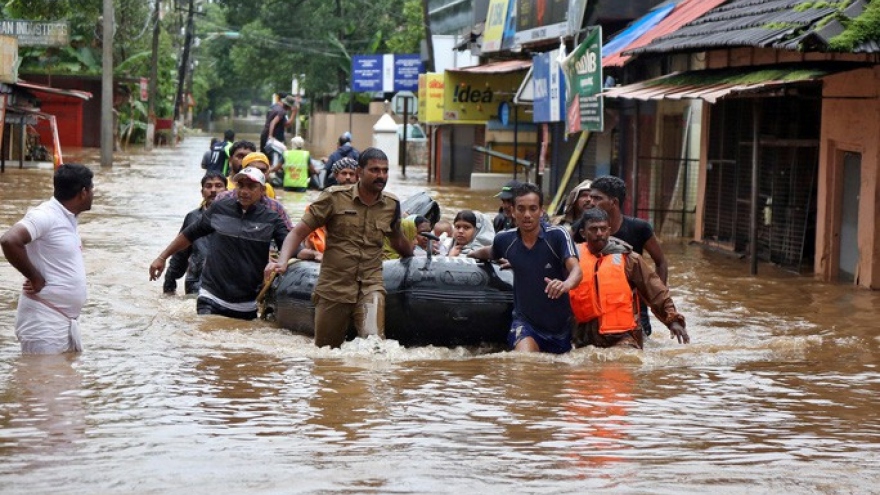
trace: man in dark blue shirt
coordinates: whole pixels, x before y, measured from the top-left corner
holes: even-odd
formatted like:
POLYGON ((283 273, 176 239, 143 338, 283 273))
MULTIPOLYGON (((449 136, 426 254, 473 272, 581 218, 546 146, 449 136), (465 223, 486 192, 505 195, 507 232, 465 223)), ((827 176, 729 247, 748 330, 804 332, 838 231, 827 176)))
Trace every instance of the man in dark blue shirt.
POLYGON ((567 229, 548 225, 541 221, 543 214, 543 193, 535 184, 523 183, 514 189, 513 213, 517 228, 502 232, 495 237, 492 245, 473 251, 469 256, 474 258, 499 260, 514 270, 514 307, 513 320, 508 337, 509 346, 517 351, 563 353, 571 350, 571 310, 567 293, 579 284, 582 276, 575 248, 567 229))

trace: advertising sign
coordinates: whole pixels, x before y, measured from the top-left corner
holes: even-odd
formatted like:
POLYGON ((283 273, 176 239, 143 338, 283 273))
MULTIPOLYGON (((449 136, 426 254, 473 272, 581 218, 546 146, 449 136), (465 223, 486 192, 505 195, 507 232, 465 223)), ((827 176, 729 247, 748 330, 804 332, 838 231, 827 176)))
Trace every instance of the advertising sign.
POLYGON ((405 90, 410 91, 418 91, 418 76, 424 70, 419 54, 404 54, 400 55, 390 54, 378 55, 356 55, 352 57, 352 91, 359 92, 392 92, 405 90))
POLYGON ((483 43, 481 48, 483 53, 496 52, 501 49, 504 30, 507 19, 509 0, 491 0, 489 4, 485 26, 483 33, 483 43))
POLYGON ((566 104, 567 113, 566 117, 568 133, 572 133, 584 130, 600 132, 604 129, 603 100, 601 96, 597 96, 602 90, 601 44, 602 38, 600 26, 592 29, 585 40, 570 54, 562 62, 562 67, 565 78, 566 104))
POLYGON ((516 15, 516 44, 523 44, 548 39, 557 38, 569 34, 568 21, 569 0, 517 0, 516 15))
POLYGON ((524 71, 494 74, 446 71, 444 84, 446 89, 444 93, 443 120, 448 123, 475 124, 482 124, 493 118, 499 118, 500 103, 510 100, 516 93, 523 79, 524 71))
POLYGON ((564 120, 565 112, 565 88, 561 69, 558 61, 559 49, 534 55, 532 78, 534 97, 533 107, 534 111, 533 118, 535 123, 559 122, 564 120))
POLYGON ((418 111, 419 121, 431 124, 438 124, 443 122, 444 94, 444 74, 432 73, 427 74, 422 74, 419 79, 418 104, 418 111))
POLYGON ((69 27, 67 21, 36 21, 12 19, 0 20, 0 35, 11 36, 17 38, 19 46, 67 46, 69 43, 69 27))
POLYGON ((18 79, 17 71, 18 67, 18 46, 16 38, 9 36, 0 36, 0 82, 9 83, 15 83, 18 79))

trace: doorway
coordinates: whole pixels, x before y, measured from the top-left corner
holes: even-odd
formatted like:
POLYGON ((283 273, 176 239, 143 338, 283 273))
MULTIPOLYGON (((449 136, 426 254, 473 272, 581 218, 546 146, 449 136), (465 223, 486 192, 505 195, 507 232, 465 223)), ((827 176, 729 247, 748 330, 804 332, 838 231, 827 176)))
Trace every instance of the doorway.
POLYGON ((859 259, 858 240, 858 225, 859 199, 861 179, 861 154, 846 152, 843 159, 843 179, 841 213, 840 244, 838 263, 838 279, 843 282, 855 283, 856 279, 859 259))

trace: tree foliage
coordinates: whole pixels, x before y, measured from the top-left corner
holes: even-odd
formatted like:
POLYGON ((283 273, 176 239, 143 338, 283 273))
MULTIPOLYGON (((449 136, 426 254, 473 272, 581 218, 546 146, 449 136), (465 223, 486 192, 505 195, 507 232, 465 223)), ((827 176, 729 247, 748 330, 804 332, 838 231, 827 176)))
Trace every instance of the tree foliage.
POLYGON ((292 77, 303 76, 301 83, 305 91, 311 96, 341 93, 347 89, 352 56, 358 54, 385 53, 416 53, 423 34, 421 0, 267 0, 262 2, 242 0, 219 0, 218 4, 225 13, 225 23, 215 22, 204 28, 237 31, 241 36, 233 41, 218 38, 212 41, 228 48, 211 52, 217 59, 217 64, 225 69, 222 77, 211 82, 213 103, 217 105, 232 101, 238 106, 266 103, 273 92, 289 91, 292 77))
MULTIPOLYGON (((352 56, 358 54, 387 53, 417 53, 424 31, 421 0, 213 0, 194 0, 200 11, 195 20, 195 35, 199 40, 192 49, 192 91, 199 110, 210 108, 223 114, 234 108, 240 114, 254 105, 266 105, 272 93, 290 90, 292 78, 297 77, 308 96, 341 94, 347 90, 352 56)), ((22 47, 20 72, 97 75, 101 73, 102 43, 102 0, 7 0, 2 6, 3 17, 39 20, 68 20, 70 27, 70 45, 66 47, 22 47)), ((116 31, 113 42, 115 74, 119 80, 135 81, 150 74, 153 0, 114 0, 116 31)), ((188 0, 161 0, 162 10, 158 78, 160 102, 157 112, 160 117, 169 115, 177 83, 178 65, 183 48, 188 0)))

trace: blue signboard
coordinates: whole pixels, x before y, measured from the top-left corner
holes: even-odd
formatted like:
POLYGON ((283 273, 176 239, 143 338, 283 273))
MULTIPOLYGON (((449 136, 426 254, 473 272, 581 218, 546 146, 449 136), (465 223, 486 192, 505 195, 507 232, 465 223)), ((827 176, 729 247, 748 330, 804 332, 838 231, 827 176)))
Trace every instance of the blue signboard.
POLYGON ((352 90, 356 92, 381 92, 383 89, 383 55, 355 55, 352 59, 352 90))
POLYGON ((420 55, 416 54, 407 54, 405 55, 394 55, 394 72, 393 91, 409 91, 418 92, 418 78, 419 74, 424 72, 423 66, 420 55))
POLYGON ((542 123, 547 122, 561 122, 564 118, 565 86, 562 82, 562 73, 557 60, 558 50, 534 55, 533 59, 532 80, 534 91, 533 121, 542 123))
POLYGON ((418 75, 425 72, 419 54, 405 54, 401 55, 385 54, 378 55, 355 55, 352 59, 352 90, 356 92, 377 92, 418 91, 418 75))

